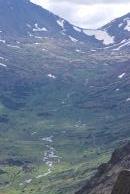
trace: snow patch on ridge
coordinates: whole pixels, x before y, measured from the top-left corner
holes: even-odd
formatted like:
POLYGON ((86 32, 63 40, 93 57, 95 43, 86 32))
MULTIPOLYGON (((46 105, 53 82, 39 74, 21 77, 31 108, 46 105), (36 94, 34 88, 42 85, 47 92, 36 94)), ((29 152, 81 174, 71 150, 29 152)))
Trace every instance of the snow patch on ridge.
POLYGON ((87 35, 91 36, 95 36, 96 39, 104 42, 102 43, 105 45, 109 45, 114 43, 114 37, 109 35, 106 31, 102 30, 84 30, 84 33, 87 35))
POLYGON ((6 43, 6 41, 2 39, 0 39, 0 42, 4 44, 6 43))
POLYGON ((40 28, 36 22, 34 26, 36 27, 32 29, 34 30, 33 31, 35 32, 48 31, 45 27, 40 28))
POLYGON ((20 47, 16 45, 7 44, 8 47, 14 48, 18 48, 19 50, 20 47))
POLYGON ((64 21, 65 23, 64 19, 59 19, 58 18, 57 23, 63 30, 64 28, 64 21))
POLYGON ((48 136, 50 137, 46 137, 42 138, 43 141, 52 142, 54 142, 52 140, 53 136, 48 136))
POLYGON ((78 42, 78 40, 71 36, 69 36, 70 40, 73 42, 78 42))
POLYGON ((126 74, 127 73, 123 73, 117 77, 120 79, 122 79, 126 74))
POLYGON ((120 28, 125 24, 121 23, 117 26, 120 28))
POLYGON ((49 78, 56 79, 56 76, 52 74, 48 74, 48 76, 49 78))
POLYGON ((2 63, 0 63, 0 66, 5 67, 6 67, 8 66, 2 63))
POLYGON ((126 19, 127 23, 124 29, 128 31, 130 31, 130 19, 126 19))
POLYGON ((127 98, 126 101, 129 102, 130 100, 130 98, 127 98))
POLYGON ((81 32, 81 29, 79 27, 73 26, 73 29, 79 32, 81 32))

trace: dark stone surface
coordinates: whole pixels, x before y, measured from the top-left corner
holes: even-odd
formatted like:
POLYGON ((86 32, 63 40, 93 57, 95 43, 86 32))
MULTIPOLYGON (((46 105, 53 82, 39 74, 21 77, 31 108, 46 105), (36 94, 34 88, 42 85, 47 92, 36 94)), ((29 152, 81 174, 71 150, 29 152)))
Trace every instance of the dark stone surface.
POLYGON ((125 170, 120 173, 116 183, 113 189, 112 194, 130 194, 130 171, 126 170, 125 170))

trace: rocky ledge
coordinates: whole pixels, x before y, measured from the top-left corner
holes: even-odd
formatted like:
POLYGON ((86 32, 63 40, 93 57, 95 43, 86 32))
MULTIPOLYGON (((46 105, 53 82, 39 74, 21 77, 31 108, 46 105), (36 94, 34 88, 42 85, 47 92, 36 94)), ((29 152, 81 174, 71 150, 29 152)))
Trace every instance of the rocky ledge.
POLYGON ((87 182, 83 188, 76 192, 76 194, 130 194, 130 142, 115 150, 109 162, 101 165, 98 169, 96 174, 89 180, 87 182))

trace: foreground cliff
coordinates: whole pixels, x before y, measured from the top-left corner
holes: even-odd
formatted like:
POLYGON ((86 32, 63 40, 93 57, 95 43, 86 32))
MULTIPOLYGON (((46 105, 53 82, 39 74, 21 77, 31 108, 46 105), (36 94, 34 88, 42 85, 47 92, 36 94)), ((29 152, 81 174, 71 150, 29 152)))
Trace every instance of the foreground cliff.
POLYGON ((130 171, 129 173, 130 165, 130 143, 127 143, 126 145, 116 150, 115 151, 112 155, 112 156, 109 162, 100 166, 95 176, 90 179, 83 188, 76 193, 77 194, 121 194, 129 194, 130 192, 130 171))
POLYGON ((130 194, 130 171, 128 170, 124 170, 123 172, 122 170, 118 177, 117 181, 113 189, 112 194, 130 194))

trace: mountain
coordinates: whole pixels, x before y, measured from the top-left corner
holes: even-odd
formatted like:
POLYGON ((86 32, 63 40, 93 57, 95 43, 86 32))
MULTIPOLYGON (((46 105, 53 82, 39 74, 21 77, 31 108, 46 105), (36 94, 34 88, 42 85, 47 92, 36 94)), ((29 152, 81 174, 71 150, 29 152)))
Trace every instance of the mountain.
POLYGON ((4 40, 17 40, 20 38, 30 38, 34 39, 46 37, 66 39, 73 42, 82 41, 86 43, 89 47, 96 46, 101 46, 101 42, 94 38, 86 35, 82 32, 80 28, 74 26, 67 21, 40 7, 32 3, 28 0, 20 0, 22 1, 14 0, 0 0, 0 27, 1 43, 3 39, 4 40))
POLYGON ((92 36, 101 41, 102 41, 104 46, 103 47, 113 50, 118 50, 116 51, 123 49, 129 49, 130 43, 130 13, 129 13, 125 15, 112 21, 104 26, 98 29, 92 30, 94 29, 83 29, 83 32, 87 34, 88 35, 92 36))
MULTIPOLYGON (((121 142, 129 139, 130 133, 129 129, 130 123, 130 92, 129 88, 130 80, 130 59, 129 50, 125 49, 119 51, 111 49, 107 49, 103 42, 104 37, 100 37, 101 40, 95 40, 100 38, 84 34, 83 29, 78 28, 81 32, 73 31, 64 26, 67 32, 64 36, 62 32, 64 28, 59 25, 61 18, 27 1, 21 0, 9 0, 4 1, 0 0, 1 41, 0 46, 0 151, 0 194, 19 194, 23 193, 46 194, 71 194, 75 192, 86 183, 86 179, 89 179, 93 175, 100 164, 108 161, 113 151, 121 142), (82 41, 76 41, 72 38, 77 38, 81 35, 82 41), (85 37, 83 41, 82 37, 82 33, 85 37), (100 49, 96 42, 101 45, 100 49), (11 6, 9 4, 13 5, 13 12, 11 6)), ((75 27, 64 20, 65 25, 70 25, 71 29, 75 27)), ((111 44, 110 42, 105 40, 105 44, 111 44)))
POLYGON ((129 45, 129 25, 130 13, 109 23, 101 28, 95 30, 91 29, 84 29, 73 25, 64 19, 46 10, 39 6, 32 3, 28 0, 20 0, 22 1, 14 0, 0 0, 1 7, 0 8, 0 42, 4 43, 5 41, 9 41, 13 40, 17 41, 21 39, 25 41, 24 39, 34 41, 34 39, 51 38, 57 38, 62 40, 67 40, 76 44, 76 42, 81 42, 85 43, 88 49, 100 48, 109 47, 117 50, 129 45))
POLYGON ((130 165, 130 143, 125 144, 127 145, 122 146, 114 151, 111 158, 109 162, 101 165, 102 166, 99 166, 98 170, 95 175, 95 176, 91 178, 81 190, 76 193, 77 194, 112 194, 124 194, 129 193, 130 189, 130 165), (117 179, 117 183, 116 181, 117 179))
POLYGON ((126 15, 121 17, 114 20, 108 24, 102 27, 101 29, 106 31, 108 34, 112 36, 114 40, 114 44, 118 45, 118 49, 120 49, 126 46, 129 46, 130 44, 130 13, 126 14, 126 15))

